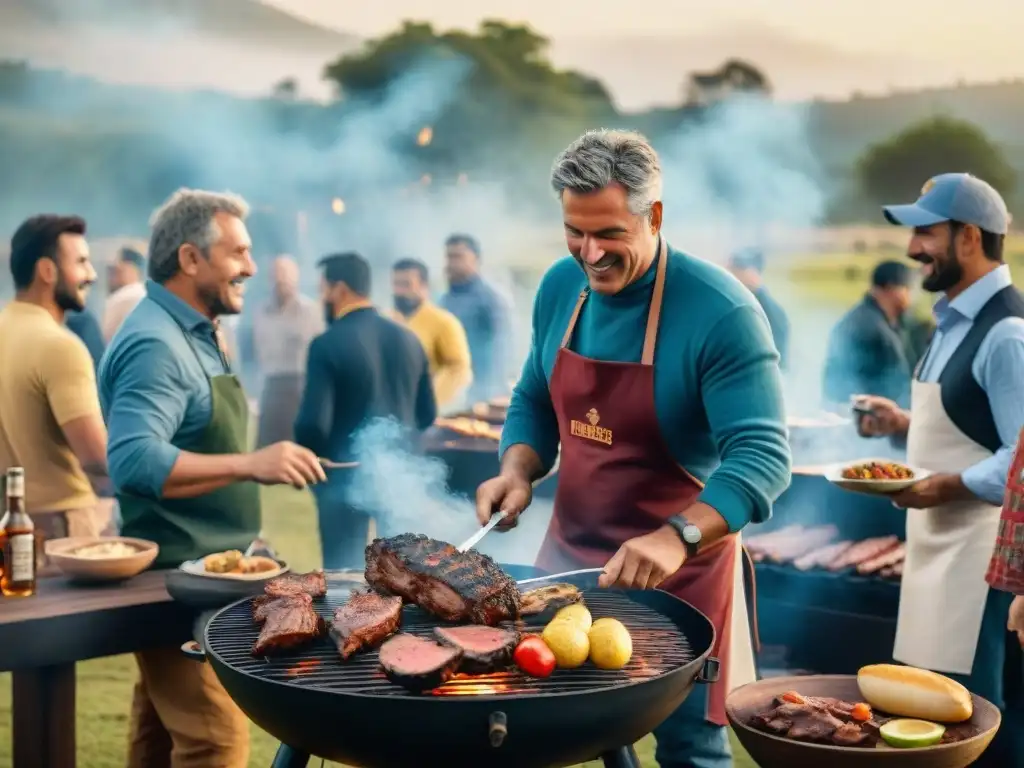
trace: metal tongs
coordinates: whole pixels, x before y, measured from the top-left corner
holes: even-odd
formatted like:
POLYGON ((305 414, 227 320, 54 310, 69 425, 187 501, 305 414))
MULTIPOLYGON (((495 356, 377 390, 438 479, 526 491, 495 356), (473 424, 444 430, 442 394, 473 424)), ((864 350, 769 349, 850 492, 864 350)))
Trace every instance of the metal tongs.
MULTIPOLYGON (((459 552, 465 552, 474 547, 492 530, 507 517, 507 512, 501 511, 491 516, 493 517, 481 528, 462 544, 457 548, 459 552)), ((558 458, 548 473, 534 481, 531 484, 534 489, 549 477, 557 472, 559 464, 558 458)))

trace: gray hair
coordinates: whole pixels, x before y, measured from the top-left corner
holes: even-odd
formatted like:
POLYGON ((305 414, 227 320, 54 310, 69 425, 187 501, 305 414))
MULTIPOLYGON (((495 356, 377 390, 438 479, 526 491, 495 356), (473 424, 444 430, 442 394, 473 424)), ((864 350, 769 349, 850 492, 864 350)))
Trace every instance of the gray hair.
POLYGON ((208 257, 210 247, 222 236, 214 218, 218 213, 225 213, 244 220, 249 214, 249 206, 241 197, 228 193, 219 193, 181 188, 156 210, 150 219, 151 235, 149 246, 149 277, 157 283, 164 283, 179 272, 179 249, 186 244, 192 244, 208 257))
POLYGON ((551 174, 551 186, 560 198, 564 190, 585 194, 596 192, 616 181, 625 188, 630 211, 638 215, 649 215, 653 204, 662 196, 662 175, 659 157, 647 139, 641 134, 631 131, 600 129, 586 132, 555 158, 551 174))

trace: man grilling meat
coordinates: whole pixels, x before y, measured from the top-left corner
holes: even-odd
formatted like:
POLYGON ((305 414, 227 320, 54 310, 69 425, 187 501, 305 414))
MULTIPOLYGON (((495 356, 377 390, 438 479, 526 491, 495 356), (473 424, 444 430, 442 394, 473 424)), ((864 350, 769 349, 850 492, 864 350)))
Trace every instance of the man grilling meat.
POLYGON ((1010 217, 1001 195, 987 183, 969 174, 949 173, 929 179, 916 203, 885 207, 888 222, 913 228, 907 255, 922 265, 923 289, 943 294, 934 307, 937 329, 913 377, 910 412, 882 398, 864 398, 864 404, 874 412, 860 425, 864 434, 906 437, 908 463, 934 473, 895 497, 894 503, 907 509, 906 551, 894 652, 895 660, 951 675, 972 691, 1004 709, 1004 727, 977 765, 1024 766, 1024 753, 1005 741, 1017 730, 1019 714, 1007 699, 1019 686, 1018 645, 1008 642, 1006 622, 1013 594, 989 587, 985 578, 999 530, 1000 509, 1015 441, 1024 424, 1024 401, 1020 389, 1024 376, 1024 298, 1013 286, 1009 269, 1002 257, 1010 217))
POLYGON ((604 130, 585 133, 555 160, 551 183, 561 202, 569 257, 557 262, 543 278, 534 305, 533 344, 513 395, 502 437, 500 474, 478 488, 476 513, 483 524, 498 510, 507 512, 506 530, 531 501, 531 481, 546 474, 562 445, 554 513, 536 565, 552 573, 583 567, 604 567, 601 586, 666 590, 697 607, 711 619, 717 632, 714 653, 723 663, 723 681, 692 693, 683 706, 655 731, 659 765, 731 766, 723 699, 729 689, 753 679, 747 623, 732 624, 743 612, 738 533, 748 522, 768 519, 772 502, 788 485, 790 469, 778 357, 766 317, 753 295, 722 269, 669 247, 662 235, 662 178, 659 158, 646 139, 636 133, 604 130))

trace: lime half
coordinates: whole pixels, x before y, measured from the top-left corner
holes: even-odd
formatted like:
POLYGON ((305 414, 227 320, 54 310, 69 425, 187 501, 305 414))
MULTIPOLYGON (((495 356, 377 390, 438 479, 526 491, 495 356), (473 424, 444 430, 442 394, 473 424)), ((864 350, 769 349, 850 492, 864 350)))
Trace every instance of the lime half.
POLYGON ((884 741, 891 746, 899 748, 916 748, 934 745, 941 740, 945 732, 945 727, 935 723, 913 719, 897 719, 888 722, 881 726, 880 734, 884 741))

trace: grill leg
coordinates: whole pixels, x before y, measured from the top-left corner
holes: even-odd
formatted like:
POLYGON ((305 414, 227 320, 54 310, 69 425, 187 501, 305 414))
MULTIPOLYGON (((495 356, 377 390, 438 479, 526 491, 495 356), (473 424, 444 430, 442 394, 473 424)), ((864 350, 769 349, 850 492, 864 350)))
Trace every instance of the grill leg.
POLYGON ((606 753, 601 756, 605 768, 641 768, 641 764, 633 746, 627 746, 611 752, 606 753))
POLYGON ((270 768, 307 768, 308 763, 310 758, 309 754, 300 752, 282 743, 276 754, 273 762, 270 768))

